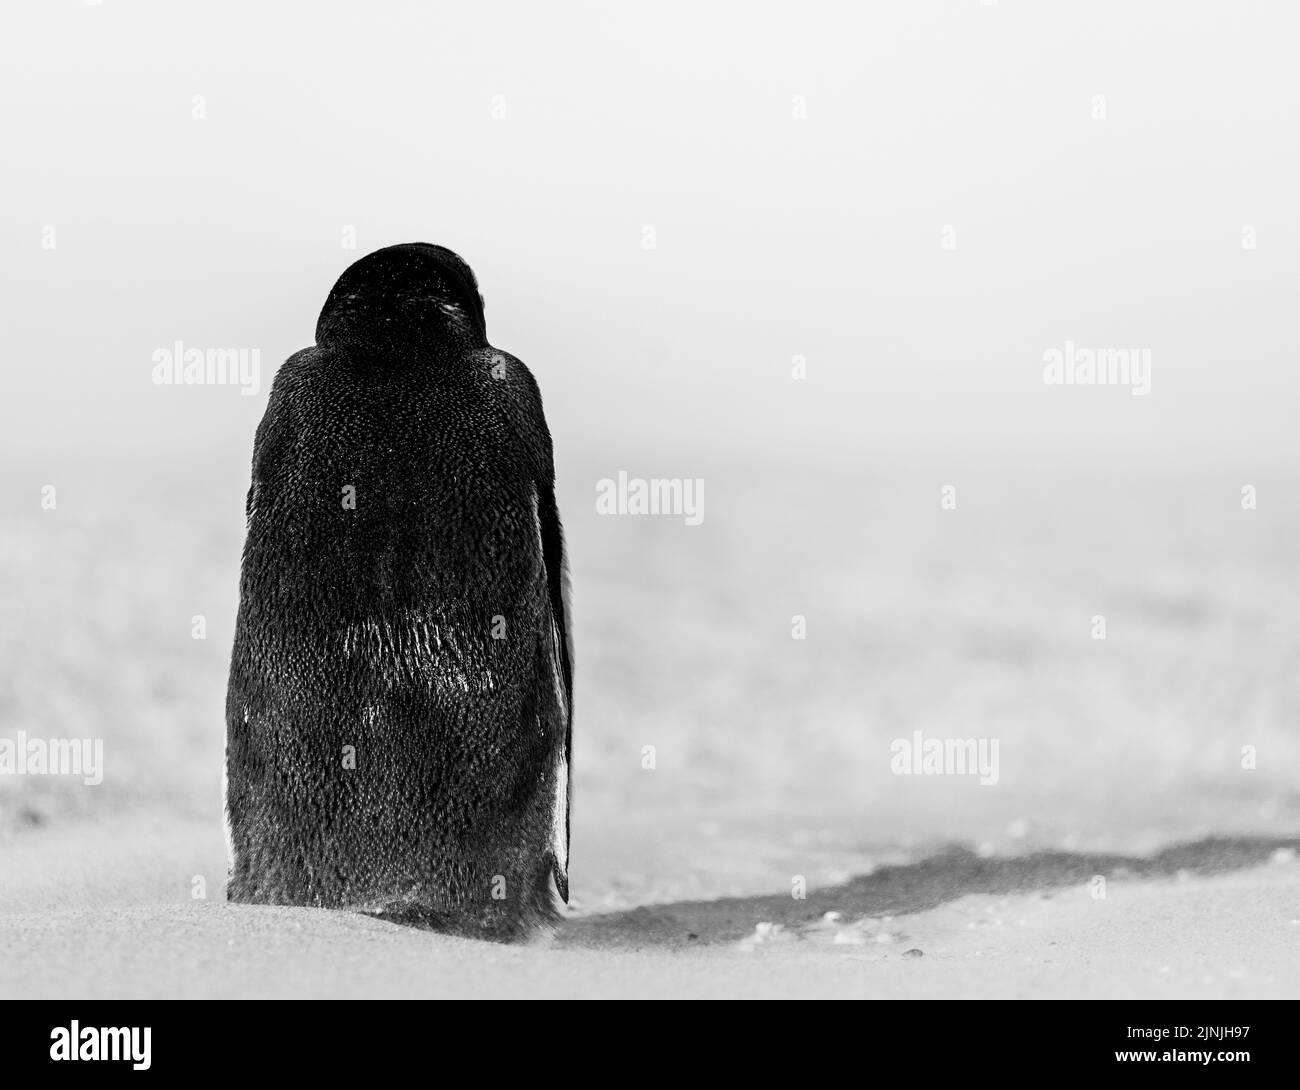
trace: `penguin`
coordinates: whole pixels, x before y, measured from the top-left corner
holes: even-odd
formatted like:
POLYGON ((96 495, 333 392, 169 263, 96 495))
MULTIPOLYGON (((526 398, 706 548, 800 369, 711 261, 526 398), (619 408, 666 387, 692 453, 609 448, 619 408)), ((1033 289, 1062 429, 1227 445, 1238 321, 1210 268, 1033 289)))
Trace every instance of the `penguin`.
POLYGON ((479 282, 464 259, 440 245, 410 243, 378 249, 348 267, 329 293, 317 322, 314 345, 290 356, 275 376, 254 442, 237 618, 226 705, 225 817, 231 858, 226 895, 234 902, 339 908, 458 934, 505 940, 521 937, 558 920, 551 884, 568 903, 573 661, 564 539, 555 493, 552 443, 537 382, 521 360, 489 344, 479 282))

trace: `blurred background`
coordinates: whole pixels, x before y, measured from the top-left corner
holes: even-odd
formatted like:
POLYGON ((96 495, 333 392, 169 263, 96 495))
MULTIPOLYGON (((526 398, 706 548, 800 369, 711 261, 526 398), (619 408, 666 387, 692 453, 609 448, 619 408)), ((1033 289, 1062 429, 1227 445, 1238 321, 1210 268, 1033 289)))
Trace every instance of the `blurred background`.
POLYGON ((5 169, 0 172, 0 272, 8 358, 0 407, 3 503, 0 734, 105 739, 103 785, 50 777, 0 777, 0 838, 114 819, 219 831, 223 713, 252 437, 278 362, 310 342, 325 293, 348 263, 381 245, 421 239, 454 247, 478 273, 493 343, 524 358, 540 382, 552 431, 573 576, 577 675, 574 891, 588 907, 788 887, 793 872, 822 883, 953 840, 996 854, 1038 845, 1135 851, 1206 832, 1300 830, 1296 397, 1300 79, 1292 57, 1300 18, 1289 4, 1150 3, 662 4, 615 12, 597 5, 64 2, 7 7, 0 47, 5 169), (891 775, 890 744, 913 733, 1000 740, 1001 780, 891 775), (704 521, 596 514, 596 482, 619 475, 704 479, 704 521), (1043 384, 1044 352, 1076 344, 1150 351, 1152 390, 1043 384), (261 388, 154 385, 154 352, 176 343, 260 352, 261 388))

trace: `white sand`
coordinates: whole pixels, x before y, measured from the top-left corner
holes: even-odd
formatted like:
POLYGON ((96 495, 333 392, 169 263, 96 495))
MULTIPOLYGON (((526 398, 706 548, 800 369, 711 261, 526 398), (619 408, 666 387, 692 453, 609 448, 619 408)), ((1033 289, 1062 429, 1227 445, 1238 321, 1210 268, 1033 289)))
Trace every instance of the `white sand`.
POLYGON ((518 949, 454 940, 346 914, 226 906, 220 812, 224 693, 235 604, 248 450, 240 448, 168 467, 69 456, 40 470, 63 483, 58 515, 16 507, 12 534, 0 536, 0 587, 10 623, 0 627, 1 734, 103 739, 105 782, 90 788, 69 777, 0 776, 0 992, 6 995, 229 995, 1300 995, 1300 865, 1268 861, 1300 836, 1295 686, 1300 620, 1281 587, 1294 586, 1300 513, 1281 503, 1242 518, 1232 475, 995 476, 972 480, 953 519, 937 509, 937 477, 911 471, 706 465, 712 505, 703 526, 596 517, 589 485, 609 469, 603 460, 560 467, 574 571, 578 655, 572 917, 553 942, 518 949), (891 775, 891 741, 913 734, 998 739, 1001 771, 994 787, 964 777, 891 775), (783 928, 745 951, 743 941, 765 922, 783 928), (808 617, 808 640, 790 639, 792 614, 808 617), (1094 613, 1108 615, 1107 640, 1089 636, 1094 613), (1093 874, 1109 877, 1105 900, 1089 895, 1093 874), (206 640, 191 639, 192 615, 207 617, 206 640), (797 875, 807 881, 806 901, 790 896, 797 875))
POLYGON ((1111 878, 1104 899, 1093 898, 1087 883, 1053 884, 1053 867, 956 855, 867 877, 796 901, 785 894, 650 906, 614 913, 575 912, 554 937, 515 947, 450 938, 347 913, 226 905, 218 881, 197 901, 185 874, 220 873, 220 831, 181 824, 162 834, 138 824, 111 824, 14 837, 3 849, 4 887, 0 899, 0 997, 27 997, 760 997, 1297 997, 1300 986, 1300 865, 1286 849, 1272 849, 1270 862, 1235 870, 1213 844, 1190 851, 1182 875, 1111 878), (994 881, 1040 874, 1046 888, 1018 893, 964 893, 989 867, 994 881), (862 909, 895 897, 934 906, 860 922, 862 909), (787 922, 754 941, 736 939, 781 913, 787 922), (840 921, 821 921, 822 907, 840 905, 840 921))

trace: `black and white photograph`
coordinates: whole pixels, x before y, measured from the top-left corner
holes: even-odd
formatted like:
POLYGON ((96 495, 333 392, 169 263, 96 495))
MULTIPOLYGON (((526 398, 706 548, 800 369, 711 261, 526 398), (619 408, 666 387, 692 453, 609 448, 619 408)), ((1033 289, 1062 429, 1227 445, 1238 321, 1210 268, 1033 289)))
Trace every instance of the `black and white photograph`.
POLYGON ((0 536, 0 997, 51 1013, 37 1040, 10 1030, 3 1046, 52 1067, 93 1062, 165 1074, 164 1052, 198 1055, 203 1019, 248 1019, 221 1004, 169 1038, 163 1001, 450 1000, 878 1000, 883 1033, 907 1036, 908 1001, 1018 1000, 1007 1020, 1140 1006, 1085 1042, 1107 1066, 1258 1064, 1270 1001, 1300 999, 1300 214, 1300 7, 1278 2, 955 0, 641 4, 55 0, 7 5, 1 16, 4 529, 0 536))

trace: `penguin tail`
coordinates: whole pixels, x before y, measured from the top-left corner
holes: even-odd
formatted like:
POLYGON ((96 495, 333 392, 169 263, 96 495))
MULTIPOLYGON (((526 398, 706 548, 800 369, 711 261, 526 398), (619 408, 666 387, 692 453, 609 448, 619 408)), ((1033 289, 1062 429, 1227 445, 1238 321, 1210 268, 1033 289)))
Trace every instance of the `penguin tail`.
POLYGON ((566 905, 569 903, 569 884, 567 872, 560 864, 558 860, 553 855, 552 860, 552 872, 556 888, 561 898, 566 905))

